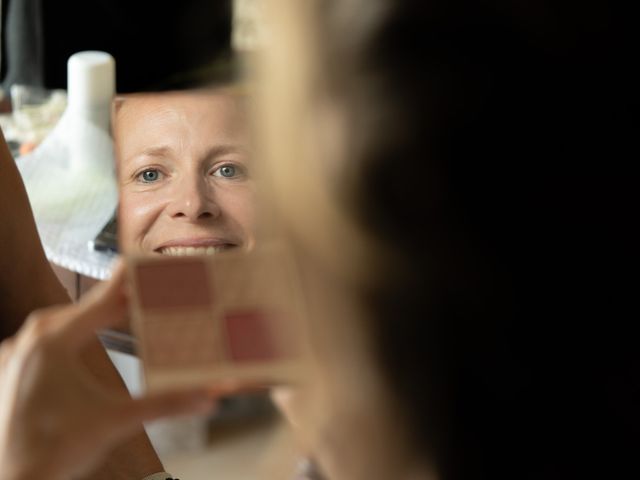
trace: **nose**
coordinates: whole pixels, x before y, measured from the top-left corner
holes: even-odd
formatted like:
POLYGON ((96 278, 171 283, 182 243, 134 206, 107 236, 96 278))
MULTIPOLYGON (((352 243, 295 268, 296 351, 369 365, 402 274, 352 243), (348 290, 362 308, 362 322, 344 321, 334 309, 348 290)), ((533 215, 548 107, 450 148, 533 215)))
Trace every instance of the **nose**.
POLYGON ((186 178, 176 184, 174 194, 171 202, 168 208, 169 215, 173 218, 194 221, 215 218, 220 215, 220 209, 214 198, 214 192, 212 192, 206 182, 200 179, 188 179, 186 178))

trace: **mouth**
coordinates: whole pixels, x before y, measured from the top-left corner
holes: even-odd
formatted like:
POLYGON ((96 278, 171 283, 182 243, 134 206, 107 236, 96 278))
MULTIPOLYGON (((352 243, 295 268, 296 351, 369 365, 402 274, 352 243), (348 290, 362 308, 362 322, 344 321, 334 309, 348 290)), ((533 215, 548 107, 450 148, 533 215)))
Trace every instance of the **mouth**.
POLYGON ((174 241, 168 244, 163 245, 155 249, 154 252, 164 255, 171 256, 190 256, 211 255, 237 247, 237 244, 215 239, 200 239, 196 240, 190 240, 174 241))

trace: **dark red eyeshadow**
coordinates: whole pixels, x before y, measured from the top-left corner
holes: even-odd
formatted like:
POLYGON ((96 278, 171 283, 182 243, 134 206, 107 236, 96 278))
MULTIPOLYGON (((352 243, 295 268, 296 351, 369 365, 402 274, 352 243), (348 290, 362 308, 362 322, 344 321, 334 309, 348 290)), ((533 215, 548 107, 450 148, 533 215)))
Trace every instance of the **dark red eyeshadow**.
POLYGON ((227 334, 230 359, 235 362, 245 362, 271 360, 281 356, 277 344, 273 327, 273 319, 263 312, 259 311, 249 311, 247 312, 233 312, 225 315, 224 322, 227 334))
POLYGON ((181 259, 177 261, 170 261, 139 265, 136 268, 138 294, 142 308, 146 310, 154 310, 181 307, 207 307, 211 305, 212 295, 205 263, 199 259, 188 260, 181 259))

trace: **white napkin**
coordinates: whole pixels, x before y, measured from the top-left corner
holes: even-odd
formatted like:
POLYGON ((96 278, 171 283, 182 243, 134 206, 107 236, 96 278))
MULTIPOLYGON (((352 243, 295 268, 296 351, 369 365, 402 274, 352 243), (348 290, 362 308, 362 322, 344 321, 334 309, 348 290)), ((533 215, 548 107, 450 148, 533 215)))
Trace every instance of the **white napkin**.
POLYGON ((86 118, 66 112, 52 131, 34 151, 16 160, 26 186, 40 236, 48 259, 52 262, 65 268, 96 279, 105 279, 109 277, 114 254, 94 251, 89 248, 89 241, 93 240, 114 214, 118 199, 113 142, 108 132, 92 123, 86 118))

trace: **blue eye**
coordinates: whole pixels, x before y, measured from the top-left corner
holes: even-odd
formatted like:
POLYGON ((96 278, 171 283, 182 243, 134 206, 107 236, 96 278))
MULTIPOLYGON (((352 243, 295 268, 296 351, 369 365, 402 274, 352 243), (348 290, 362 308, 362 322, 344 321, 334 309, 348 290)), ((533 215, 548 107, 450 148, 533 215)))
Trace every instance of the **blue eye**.
POLYGON ((157 181, 160 177, 160 172, 156 169, 147 169, 140 173, 138 176, 144 183, 152 183, 157 181))
POLYGON ((237 176, 237 174, 236 167, 232 165, 223 165, 214 172, 214 175, 219 176, 221 176, 227 178, 232 178, 237 176))

